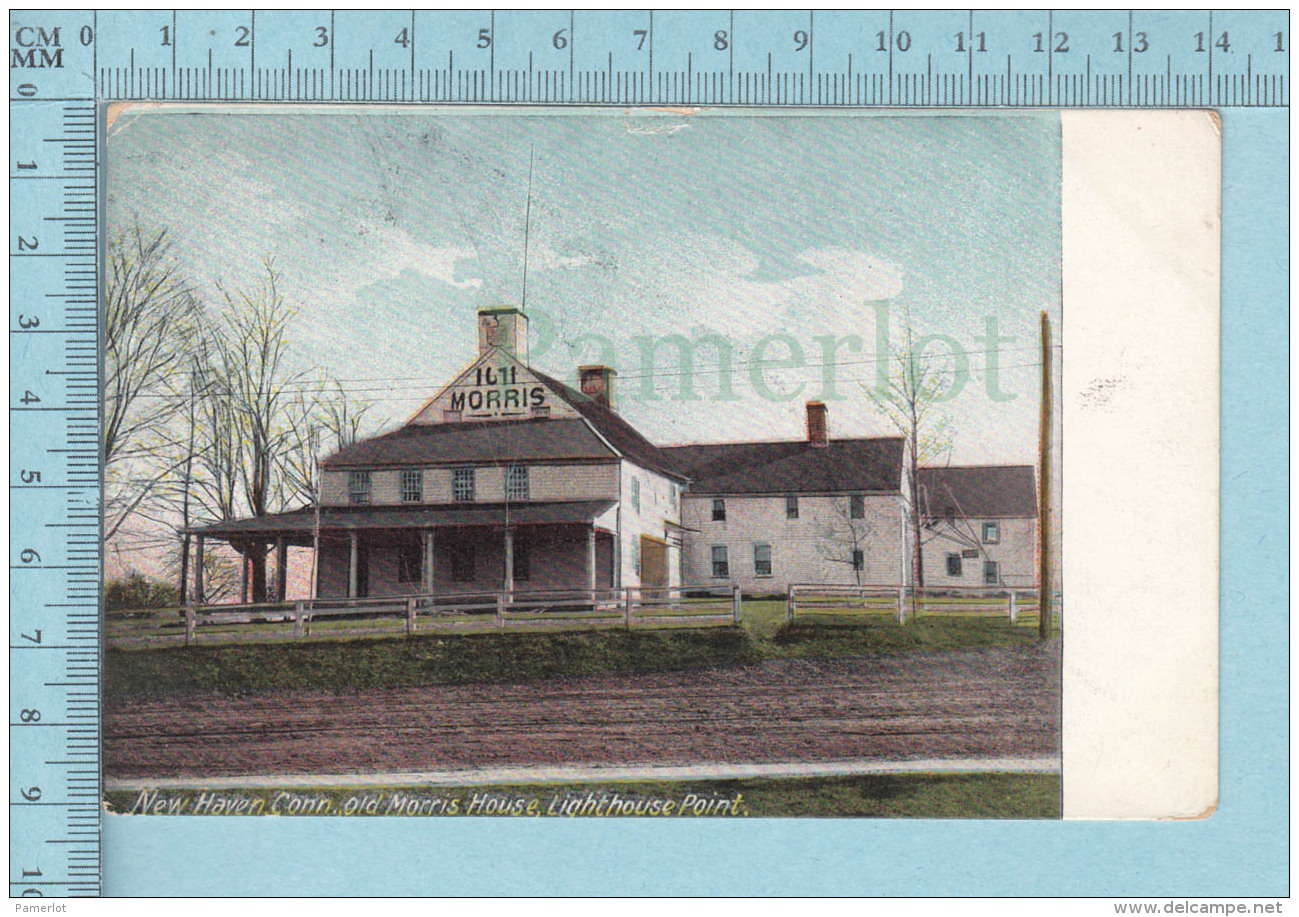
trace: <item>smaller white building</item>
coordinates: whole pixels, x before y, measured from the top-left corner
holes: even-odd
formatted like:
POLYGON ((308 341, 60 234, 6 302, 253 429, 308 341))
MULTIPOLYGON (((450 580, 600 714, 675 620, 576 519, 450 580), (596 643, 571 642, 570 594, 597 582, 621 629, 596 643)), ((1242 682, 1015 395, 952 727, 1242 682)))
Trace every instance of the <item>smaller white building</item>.
POLYGON ((963 586, 1035 586, 1037 579, 1037 502, 1034 467, 1030 465, 983 465, 921 468, 920 474, 920 499, 923 512, 922 539, 923 580, 926 587, 963 586))

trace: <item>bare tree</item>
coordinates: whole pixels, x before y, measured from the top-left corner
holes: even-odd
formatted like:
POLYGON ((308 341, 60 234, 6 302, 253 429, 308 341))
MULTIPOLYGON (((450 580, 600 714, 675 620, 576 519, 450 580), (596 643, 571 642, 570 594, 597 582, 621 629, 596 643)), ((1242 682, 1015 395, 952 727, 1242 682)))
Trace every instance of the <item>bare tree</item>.
POLYGON ((951 450, 951 437, 945 418, 934 416, 933 409, 949 392, 956 381, 956 368, 950 355, 926 354, 917 350, 912 326, 908 312, 905 327, 905 343, 889 354, 889 368, 886 384, 866 391, 875 406, 902 435, 906 444, 907 480, 905 488, 906 510, 912 537, 912 572, 913 588, 922 588, 924 584, 922 552, 922 517, 924 512, 919 469, 951 450))
MULTIPOLYGON (((286 369, 287 330, 295 311, 286 304, 278 288, 279 276, 270 257, 264 263, 265 274, 254 289, 233 291, 219 286, 225 304, 213 338, 216 383, 210 397, 213 440, 206 445, 213 450, 220 518, 233 518, 236 486, 247 513, 260 518, 280 509, 286 496, 282 460, 286 446, 292 442, 292 425, 287 421, 294 390, 302 384, 304 375, 286 369)), ((267 547, 256 542, 238 546, 250 568, 252 601, 267 601, 267 547)))
POLYGON ((103 422, 101 444, 106 486, 105 505, 105 540, 110 542, 124 523, 154 494, 169 465, 159 456, 169 423, 184 406, 172 382, 183 363, 197 323, 199 302, 173 257, 166 229, 151 234, 137 225, 112 238, 108 245, 104 313, 103 422))
POLYGON ((857 586, 862 584, 866 551, 875 534, 875 528, 864 516, 854 517, 852 513, 852 498, 834 498, 831 502, 832 516, 819 522, 816 552, 823 559, 831 562, 849 565, 854 575, 857 586))

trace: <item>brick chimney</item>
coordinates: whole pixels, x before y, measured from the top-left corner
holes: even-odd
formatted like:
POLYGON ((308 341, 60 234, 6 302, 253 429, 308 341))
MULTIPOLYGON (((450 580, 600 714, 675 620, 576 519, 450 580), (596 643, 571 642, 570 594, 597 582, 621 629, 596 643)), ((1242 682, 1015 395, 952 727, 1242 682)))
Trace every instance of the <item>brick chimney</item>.
POLYGON ((810 401, 806 403, 807 427, 807 440, 810 446, 818 448, 828 447, 827 422, 827 409, 825 403, 818 401, 810 401))
POLYGON ((578 367, 580 391, 593 401, 614 409, 614 384, 617 371, 610 367, 602 365, 587 365, 578 367))

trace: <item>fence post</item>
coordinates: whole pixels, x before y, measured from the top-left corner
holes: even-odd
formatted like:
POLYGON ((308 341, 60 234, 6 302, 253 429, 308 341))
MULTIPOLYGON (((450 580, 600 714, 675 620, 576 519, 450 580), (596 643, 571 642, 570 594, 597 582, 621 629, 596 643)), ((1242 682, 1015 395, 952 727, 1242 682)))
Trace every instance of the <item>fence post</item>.
POLYGON ((185 645, 189 646, 193 640, 195 635, 195 618, 196 618, 194 606, 188 604, 185 608, 185 645))
POLYGON ((1016 593, 1012 588, 1009 593, 1009 602, 1008 609, 1009 621, 1013 626, 1017 621, 1017 612, 1016 593))
POLYGON ((408 636, 414 633, 416 628, 416 599, 412 597, 407 599, 406 612, 406 633, 408 636))
POLYGON ((630 630, 632 625, 632 587, 625 587, 624 616, 625 629, 630 630))
POLYGON ((298 600, 294 607, 294 626, 293 633, 294 637, 299 638, 303 636, 304 603, 298 600))
POLYGON ((906 624, 906 619, 905 605, 906 603, 906 591, 905 587, 899 587, 897 595, 897 612, 896 616, 898 624, 906 624))
POLYGON ((787 623, 793 623, 795 612, 795 592, 796 588, 795 584, 789 584, 787 593, 786 610, 787 623))
POLYGON ((742 600, 740 587, 737 584, 732 586, 733 591, 732 600, 733 623, 738 626, 741 618, 741 608, 742 600))
POLYGON ((497 628, 503 630, 504 628, 504 608, 506 600, 506 593, 497 593, 496 614, 495 612, 497 628))

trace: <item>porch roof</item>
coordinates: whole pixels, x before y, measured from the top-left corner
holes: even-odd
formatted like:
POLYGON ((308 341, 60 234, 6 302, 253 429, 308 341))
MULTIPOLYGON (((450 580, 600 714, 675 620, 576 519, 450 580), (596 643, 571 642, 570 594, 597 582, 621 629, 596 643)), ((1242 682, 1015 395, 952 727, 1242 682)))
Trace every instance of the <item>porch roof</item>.
MULTIPOLYGON (((501 526, 509 525, 589 524, 613 506, 613 500, 480 504, 472 503, 413 506, 356 506, 322 507, 320 513, 320 530, 388 529, 466 526, 501 526)), ((279 514, 220 522, 192 529, 191 533, 221 539, 254 539, 310 536, 314 530, 316 514, 312 507, 279 514)))

